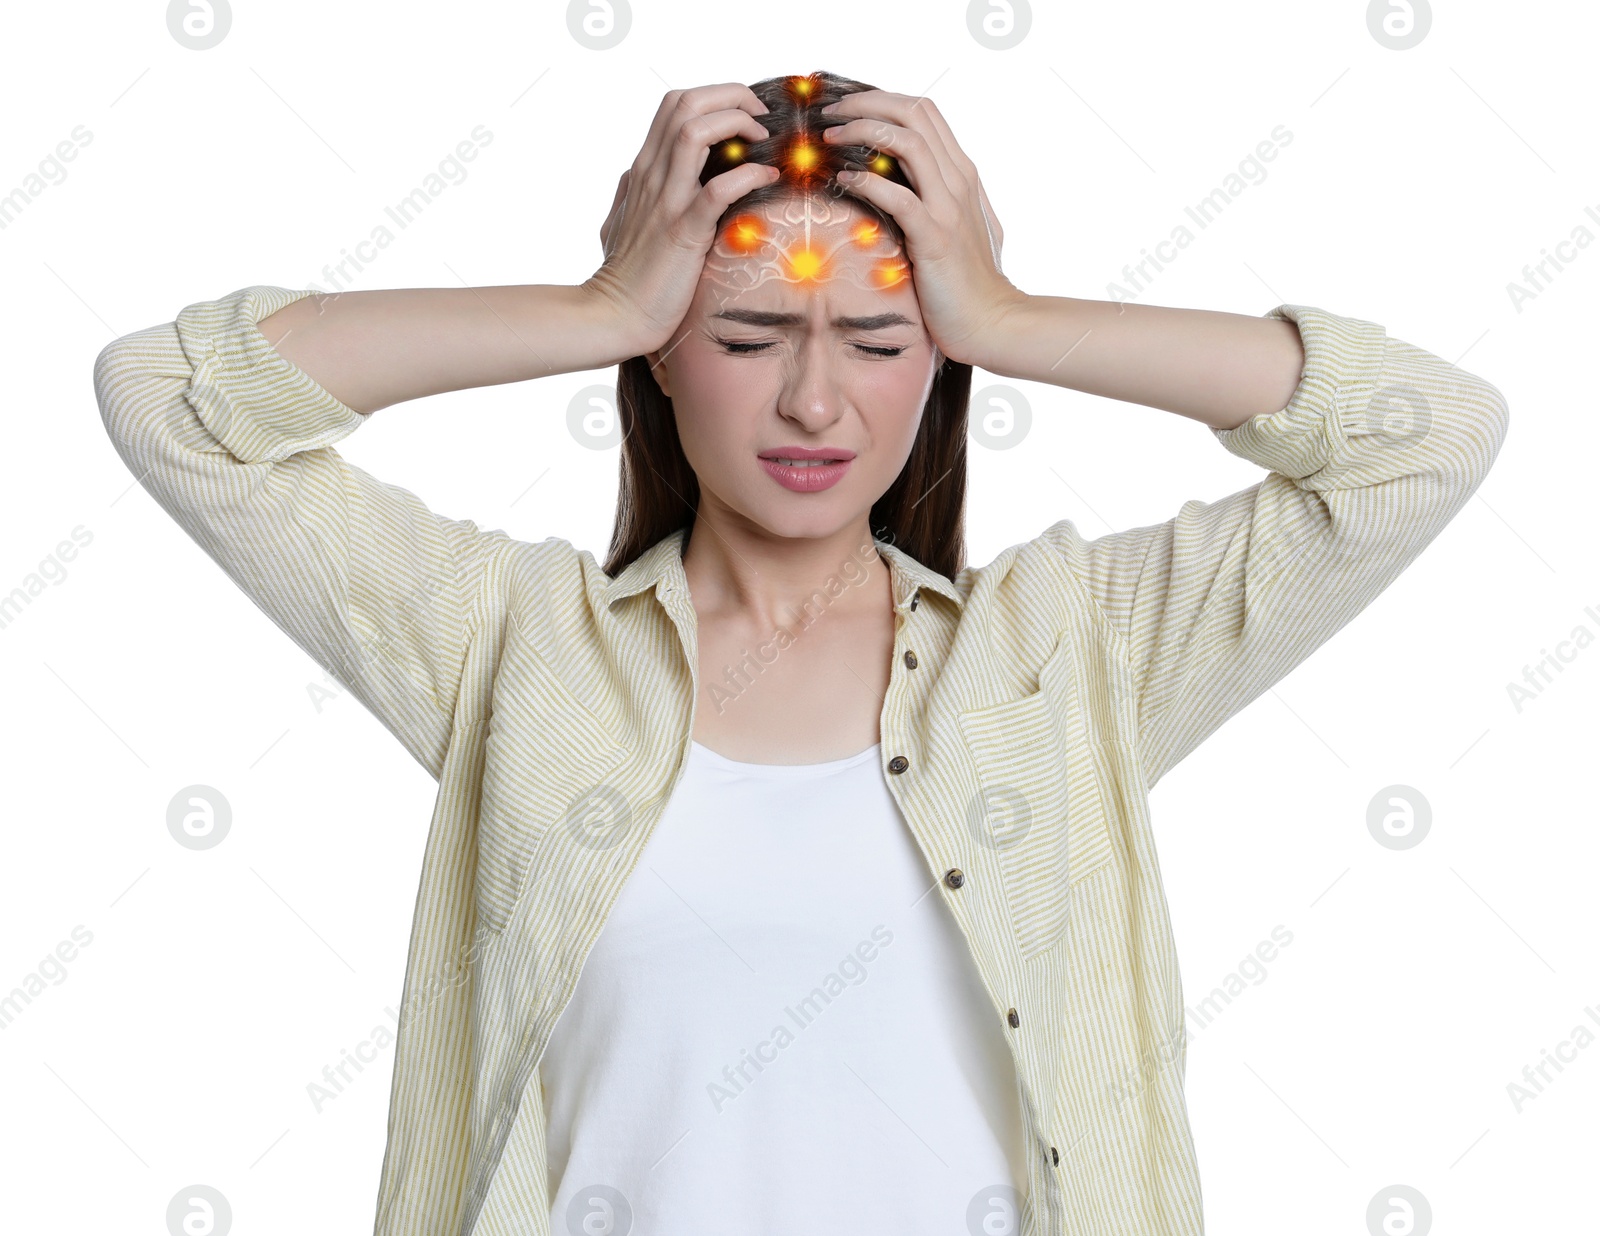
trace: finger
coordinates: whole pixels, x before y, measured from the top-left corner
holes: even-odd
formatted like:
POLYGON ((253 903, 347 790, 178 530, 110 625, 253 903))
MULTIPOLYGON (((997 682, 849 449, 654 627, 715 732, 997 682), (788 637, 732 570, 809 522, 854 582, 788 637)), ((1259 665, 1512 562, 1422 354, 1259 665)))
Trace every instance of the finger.
POLYGON ((983 186, 975 165, 956 139, 947 121, 929 96, 906 96, 880 91, 867 91, 845 96, 833 110, 823 113, 833 115, 848 112, 855 115, 868 114, 880 111, 891 117, 913 117, 913 125, 922 119, 939 134, 951 164, 960 170, 969 185, 976 190, 990 237, 996 269, 1000 269, 1000 248, 1003 243, 1003 228, 983 186))
POLYGON ((984 187, 976 167, 955 138, 947 121, 931 99, 925 96, 916 100, 917 109, 925 113, 930 123, 940 132, 952 161, 964 174, 977 193, 991 244, 991 248, 996 270, 1001 271, 1001 248, 1003 244, 1003 228, 984 187))
POLYGON ((759 141, 770 135, 767 130, 745 110, 733 108, 702 115, 692 115, 683 121, 667 155, 664 166, 651 167, 647 172, 670 206, 684 208, 700 187, 699 177, 709 155, 709 146, 741 133, 752 141, 759 141))
POLYGON ((912 190, 870 171, 857 171, 850 180, 837 182, 842 191, 854 194, 871 203, 893 217, 906 236, 908 249, 913 250, 922 245, 925 253, 934 242, 936 223, 922 197, 912 190))
POLYGON ((824 142, 829 145, 860 145, 888 152, 897 158, 919 197, 930 206, 937 206, 941 212, 958 204, 959 189, 947 176, 942 148, 936 149, 922 133, 875 118, 862 117, 825 130, 824 142))
POLYGON ((977 179, 977 169, 955 138, 950 126, 930 97, 922 96, 913 101, 912 110, 917 115, 926 117, 929 124, 939 135, 953 164, 971 179, 977 179))
POLYGON ((756 189, 773 182, 779 177, 778 169, 767 164, 751 163, 719 173, 702 186, 683 216, 684 231, 694 245, 709 248, 717 221, 730 204, 756 189))
MULTIPOLYGON (((884 119, 921 134, 938 157, 941 167, 954 167, 964 175, 975 174, 975 168, 956 143, 948 127, 929 98, 875 90, 850 93, 829 109, 822 110, 824 115, 884 119)), ((946 180, 955 194, 959 181, 957 177, 946 175, 946 180)))
POLYGON ((639 169, 656 163, 685 114, 700 114, 735 107, 741 108, 753 115, 764 113, 768 110, 757 95, 744 84, 731 82, 669 91, 663 96, 634 166, 639 169))
POLYGON ((676 109, 683 90, 669 90, 662 98, 652 119, 645 138, 632 165, 635 170, 641 169, 654 160, 655 154, 661 144, 672 115, 676 109))

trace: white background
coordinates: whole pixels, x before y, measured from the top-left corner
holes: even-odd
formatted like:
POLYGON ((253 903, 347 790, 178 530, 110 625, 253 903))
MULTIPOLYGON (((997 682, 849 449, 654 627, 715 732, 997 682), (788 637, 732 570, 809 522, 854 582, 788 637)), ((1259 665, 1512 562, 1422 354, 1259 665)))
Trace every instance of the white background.
MULTIPOLYGON (((1495 383, 1512 409, 1508 443, 1482 488, 1432 546, 1370 608, 1163 780, 1151 797, 1187 1001, 1193 1007, 1282 924, 1294 939, 1189 1045, 1188 1096, 1211 1233, 1366 1233, 1370 1199, 1397 1182, 1422 1191, 1439 1233, 1591 1231, 1600 1043, 1581 1049, 1519 1113, 1506 1087, 1600 1013, 1592 776, 1599 651, 1588 645, 1520 712, 1506 686, 1580 627, 1600 635, 1600 579, 1593 550, 1595 245, 1518 308, 1507 287, 1581 225, 1600 237, 1591 76, 1596 18, 1578 6, 1439 5, 1420 44, 1394 51, 1373 36, 1362 4, 1040 5, 1019 45, 999 52, 974 39, 961 3, 899 3, 636 4, 628 37, 600 52, 574 40, 563 5, 236 4, 229 36, 205 52, 180 46, 159 3, 9 8, 0 194, 23 189, 0 236, 8 399, 0 593, 22 586, 79 524, 93 537, 0 633, 10 811, 1 872, 0 995, 24 983, 80 925, 93 938, 0 1033, 6 1204, 16 1230, 165 1232, 168 1200, 198 1182, 228 1197, 236 1233, 370 1231, 385 1138, 392 1047, 318 1114, 306 1086, 382 1025, 399 999, 434 782, 351 696, 312 703, 323 676, 137 486, 105 436, 90 386, 93 357, 110 340, 252 283, 310 287, 481 124, 493 142, 358 278, 359 288, 580 282, 599 264, 598 227, 666 89, 824 68, 937 102, 979 169, 1006 230, 1005 271, 1024 291, 1110 300, 1125 268, 1187 221, 1196 238, 1136 299, 1258 315, 1285 301, 1366 319, 1495 383), (194 782, 221 789, 234 809, 226 843, 193 853, 166 832, 167 802, 194 782), (1394 783, 1415 787, 1432 805, 1431 833, 1411 850, 1384 849, 1366 829, 1368 801, 1394 783), (1293 139, 1206 229, 1185 215, 1281 124, 1293 139), (79 124, 93 135, 55 184, 29 178, 79 124)), ((556 534, 602 557, 610 537, 618 452, 586 450, 565 429, 568 399, 614 370, 439 396, 389 409, 337 448, 360 467, 417 492, 437 511, 532 540, 556 534)), ((1049 386, 1020 383, 1035 416, 1025 450, 972 449, 968 536, 974 564, 1068 516, 1089 536, 1170 518, 1186 498, 1215 499, 1261 479, 1195 421, 1049 386)))

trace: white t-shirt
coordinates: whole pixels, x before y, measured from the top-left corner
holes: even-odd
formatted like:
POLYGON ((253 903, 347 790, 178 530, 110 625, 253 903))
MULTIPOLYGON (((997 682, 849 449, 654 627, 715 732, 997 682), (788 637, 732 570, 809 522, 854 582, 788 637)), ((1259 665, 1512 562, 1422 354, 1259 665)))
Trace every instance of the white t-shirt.
POLYGON ((879 1236, 1009 1236, 1027 1182, 1017 1081, 1002 1021, 983 988, 966 944, 885 782, 879 744, 839 761, 793 766, 736 762, 694 742, 687 767, 589 956, 538 1067, 546 1101, 551 1227, 556 1232, 657 1236, 816 1236, 817 1232, 870 1231, 879 1236))

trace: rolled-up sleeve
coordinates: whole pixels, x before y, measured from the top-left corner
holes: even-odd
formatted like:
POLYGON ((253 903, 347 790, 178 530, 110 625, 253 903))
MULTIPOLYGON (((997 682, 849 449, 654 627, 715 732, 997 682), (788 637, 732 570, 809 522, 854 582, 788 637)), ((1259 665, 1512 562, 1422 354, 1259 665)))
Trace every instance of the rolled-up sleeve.
POLYGON ((436 515, 413 492, 382 482, 344 460, 332 446, 365 421, 275 350, 255 324, 313 291, 254 286, 184 308, 174 321, 126 335, 105 346, 94 363, 94 385, 103 421, 115 447, 138 481, 274 623, 354 694, 437 779, 443 767, 470 632, 492 600, 490 565, 508 534, 436 515))
POLYGON ((1187 501, 1173 520, 1085 541, 1068 519, 1051 526, 1042 537, 1063 555, 1125 642, 1135 688, 1139 741, 1147 784, 1152 785, 1235 713, 1279 681, 1376 598, 1434 538, 1475 492, 1497 455, 1509 424, 1506 400, 1493 385, 1426 351, 1388 335, 1380 325, 1306 306, 1281 305, 1264 316, 1296 322, 1306 356, 1301 378, 1287 407, 1213 434, 1227 450, 1270 471, 1260 483, 1214 502, 1187 501))

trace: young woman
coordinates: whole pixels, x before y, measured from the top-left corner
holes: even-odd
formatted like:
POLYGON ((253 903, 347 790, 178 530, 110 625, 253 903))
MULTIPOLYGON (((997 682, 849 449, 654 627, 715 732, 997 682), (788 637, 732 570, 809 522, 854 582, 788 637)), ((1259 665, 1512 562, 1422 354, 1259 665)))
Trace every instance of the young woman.
POLYGON ((933 103, 823 73, 669 92, 601 227, 605 261, 584 285, 316 293, 255 285, 107 346, 94 374, 107 430, 142 483, 276 623, 353 691, 440 781, 412 937, 376 1231, 383 1234, 601 1232, 1200 1233, 1201 1196, 1183 1100, 1183 1000, 1146 803, 1150 785, 1371 602, 1441 530, 1487 473, 1507 428, 1496 388, 1366 321, 1294 304, 1255 317, 1024 294, 1000 272, 1001 229, 970 159, 933 103), (606 563, 558 538, 531 543, 434 514, 414 495, 347 464, 332 447, 375 410, 424 395, 615 365, 624 436, 617 524, 606 563), (1087 541, 1064 519, 977 568, 962 561, 971 366, 1169 410, 1209 426, 1223 447, 1268 469, 1260 484, 1213 503, 1187 501, 1172 520, 1087 541))

